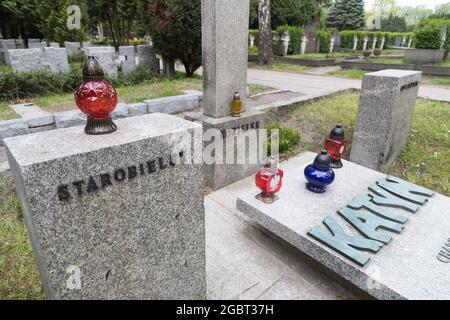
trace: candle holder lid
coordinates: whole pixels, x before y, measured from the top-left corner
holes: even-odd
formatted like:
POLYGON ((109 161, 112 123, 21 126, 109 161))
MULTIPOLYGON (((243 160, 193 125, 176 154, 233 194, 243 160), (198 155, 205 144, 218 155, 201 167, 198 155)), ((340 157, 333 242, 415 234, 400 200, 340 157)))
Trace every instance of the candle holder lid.
POLYGON ((337 124, 335 128, 331 131, 330 136, 330 137, 335 139, 339 139, 341 140, 345 138, 345 134, 344 129, 343 129, 341 124, 337 124))
POLYGON ((86 60, 85 61, 83 69, 83 79, 86 80, 103 80, 104 78, 104 73, 102 68, 97 60, 96 60, 94 56, 88 56, 86 60))
POLYGON ((314 161, 313 165, 318 168, 327 170, 331 168, 331 159, 328 154, 326 150, 322 150, 316 157, 314 161))

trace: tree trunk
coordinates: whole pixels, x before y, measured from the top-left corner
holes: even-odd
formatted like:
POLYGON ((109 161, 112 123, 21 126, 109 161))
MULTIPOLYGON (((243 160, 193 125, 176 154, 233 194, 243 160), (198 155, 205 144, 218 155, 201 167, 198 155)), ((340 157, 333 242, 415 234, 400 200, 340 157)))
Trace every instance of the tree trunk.
POLYGON ((259 21, 259 33, 260 37, 259 42, 259 50, 258 65, 268 65, 271 63, 272 53, 272 42, 271 21, 270 0, 260 0, 259 3, 258 13, 259 21))

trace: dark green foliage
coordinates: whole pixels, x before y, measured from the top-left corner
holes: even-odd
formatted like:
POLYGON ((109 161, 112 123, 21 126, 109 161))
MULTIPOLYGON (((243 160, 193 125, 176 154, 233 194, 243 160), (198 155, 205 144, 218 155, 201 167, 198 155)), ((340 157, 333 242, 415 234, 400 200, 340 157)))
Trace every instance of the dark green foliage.
MULTIPOLYGON (((300 26, 300 27, 311 23, 315 21, 319 21, 322 16, 322 4, 329 2, 326 0, 271 0, 271 23, 273 30, 283 25, 300 26)), ((249 25, 251 29, 258 29, 258 0, 250 0, 250 20, 249 25)))
POLYGON ((327 18, 327 26, 341 30, 357 30, 363 28, 365 25, 364 0, 336 0, 327 18))
POLYGON ((272 153, 271 152, 271 130, 279 130, 279 150, 280 154, 284 154, 285 155, 294 152, 300 141, 300 135, 297 131, 285 126, 278 123, 273 123, 266 126, 265 128, 267 131, 267 140, 268 154, 272 153))
POLYGON ((316 35, 320 41, 319 53, 329 53, 330 49, 331 31, 326 29, 321 29, 316 32, 316 35))
POLYGON ((422 49, 439 49, 441 46, 442 37, 441 30, 443 24, 445 23, 444 20, 436 19, 428 19, 424 20, 419 24, 414 32, 414 47, 422 49))
POLYGON ((303 35, 303 29, 299 27, 286 25, 282 25, 277 28, 275 32, 280 35, 281 35, 286 31, 288 31, 290 36, 290 41, 288 50, 288 54, 298 54, 300 51, 301 39, 303 35))
MULTIPOLYGON (((0 73, 0 100, 7 100, 22 99, 54 94, 60 94, 74 91, 82 83, 82 73, 83 63, 72 63, 70 66, 70 72, 66 74, 63 73, 55 74, 45 71, 26 73, 10 72, 0 73)), ((126 76, 120 73, 118 78, 108 79, 115 87, 136 85, 146 81, 156 81, 160 76, 148 69, 137 67, 135 70, 126 76)))
POLYGON ((182 0, 150 0, 149 8, 150 32, 155 48, 164 58, 172 60, 180 59, 184 65, 187 77, 191 77, 197 69, 201 66, 202 61, 201 28, 201 0, 192 0, 188 1, 182 0))
POLYGON ((384 31, 393 32, 403 32, 407 31, 407 25, 405 17, 393 16, 391 15, 387 18, 383 18, 381 21, 382 30, 384 31))

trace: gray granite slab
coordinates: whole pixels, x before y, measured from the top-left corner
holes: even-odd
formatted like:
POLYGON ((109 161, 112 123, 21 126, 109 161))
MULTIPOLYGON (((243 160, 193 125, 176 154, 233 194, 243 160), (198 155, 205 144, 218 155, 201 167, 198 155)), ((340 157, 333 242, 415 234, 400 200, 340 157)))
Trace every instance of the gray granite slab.
POLYGON ((338 275, 378 299, 427 299, 434 300, 450 298, 450 279, 449 275, 450 260, 448 240, 450 236, 450 199, 437 193, 432 197, 414 213, 399 208, 383 207, 394 213, 408 218, 403 230, 400 234, 378 229, 379 234, 392 237, 390 243, 383 246, 380 242, 381 250, 377 253, 361 252, 370 258, 369 262, 363 267, 308 235, 311 230, 318 227, 328 234, 327 228, 322 223, 328 217, 333 218, 348 235, 363 236, 360 232, 338 215, 337 211, 347 206, 356 196, 369 194, 368 188, 378 181, 385 179, 386 175, 346 161, 343 169, 336 170, 336 181, 325 194, 315 194, 306 190, 303 172, 305 166, 313 161, 315 154, 306 153, 281 164, 281 168, 285 171, 283 186, 278 195, 280 199, 271 205, 267 205, 254 198, 260 192, 256 187, 240 196, 237 202, 238 209, 266 229, 277 235, 338 275))
POLYGON ((56 299, 204 299, 206 295, 204 200, 202 165, 183 162, 189 153, 201 151, 201 126, 183 119, 163 114, 153 114, 117 120, 118 131, 108 135, 96 136, 83 134, 83 126, 31 134, 21 137, 9 138, 6 142, 8 158, 47 298, 56 299), (191 141, 181 138, 192 137, 191 141))

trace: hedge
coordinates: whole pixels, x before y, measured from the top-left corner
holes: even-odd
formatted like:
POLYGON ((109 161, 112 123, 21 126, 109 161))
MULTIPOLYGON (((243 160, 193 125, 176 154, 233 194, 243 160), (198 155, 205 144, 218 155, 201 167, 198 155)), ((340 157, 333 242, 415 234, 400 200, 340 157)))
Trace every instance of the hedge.
POLYGON ((346 48, 353 49, 353 40, 355 35, 359 36, 358 37, 358 41, 357 50, 362 50, 365 35, 369 36, 368 37, 368 42, 367 47, 371 49, 375 35, 377 38, 377 48, 379 45, 382 37, 385 36, 385 41, 384 48, 394 45, 396 36, 401 36, 401 37, 405 36, 408 38, 414 34, 410 33, 390 32, 384 32, 376 31, 378 32, 359 30, 345 30, 340 32, 341 46, 342 48, 346 48))
MULTIPOLYGON (((442 36, 441 29, 443 25, 449 22, 448 20, 440 19, 426 19, 421 21, 414 31, 414 47, 421 49, 441 49, 442 36)), ((445 43, 443 47, 447 47, 448 43, 445 43)))
POLYGON ((321 29, 316 32, 316 36, 317 36, 320 42, 319 53, 329 53, 330 49, 331 31, 326 29, 321 29))
MULTIPOLYGON (((83 63, 70 64, 70 71, 67 73, 52 73, 48 71, 22 72, 16 72, 12 71, 3 73, 0 73, 0 100, 6 100, 23 99, 46 95, 59 94, 72 92, 83 82, 82 73, 83 63)), ((116 87, 132 85, 136 85, 145 81, 149 81, 158 79, 159 75, 155 74, 152 70, 138 66, 135 70, 126 76, 121 73, 115 78, 107 79, 116 87)))

